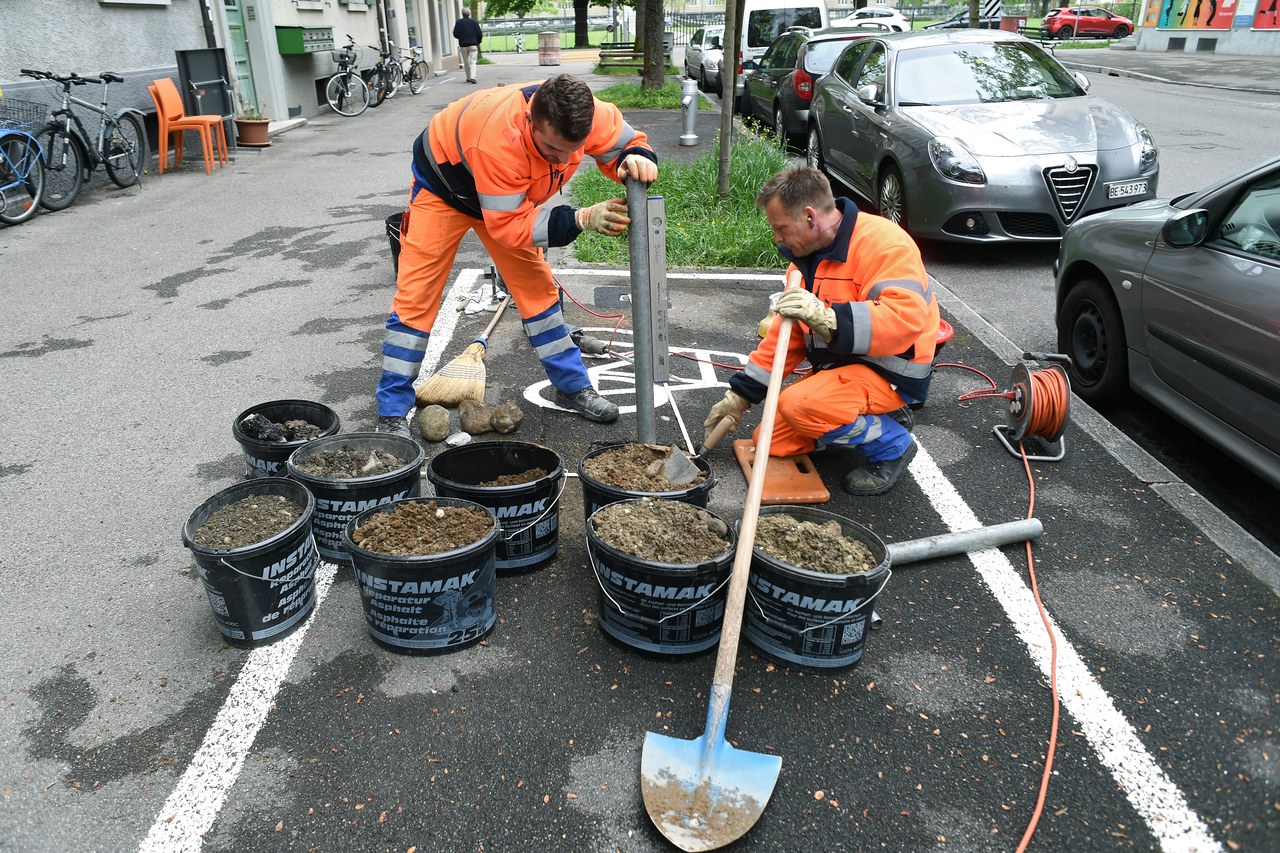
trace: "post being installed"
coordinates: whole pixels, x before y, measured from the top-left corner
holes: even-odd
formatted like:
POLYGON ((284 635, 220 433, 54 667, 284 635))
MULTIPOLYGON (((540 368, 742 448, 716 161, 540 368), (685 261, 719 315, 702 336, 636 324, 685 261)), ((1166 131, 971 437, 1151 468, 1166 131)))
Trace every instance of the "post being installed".
POLYGON ((627 212, 631 220, 629 231, 632 321, 634 348, 634 370, 636 394, 637 441, 641 443, 656 443, 656 416, 654 408, 654 386, 657 365, 661 363, 663 382, 667 374, 665 256, 665 220, 662 197, 648 198, 648 184, 627 180, 627 212), (661 342, 655 324, 655 290, 661 293, 661 342), (655 276, 660 277, 660 286, 654 287, 655 276))

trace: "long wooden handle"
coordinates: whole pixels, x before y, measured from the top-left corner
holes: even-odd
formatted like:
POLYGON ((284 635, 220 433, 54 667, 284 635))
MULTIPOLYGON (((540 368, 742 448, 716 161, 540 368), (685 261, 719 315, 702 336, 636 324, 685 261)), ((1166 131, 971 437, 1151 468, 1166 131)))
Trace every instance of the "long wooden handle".
POLYGON ((729 689, 733 680, 750 566, 776 414, 778 398, 785 372, 785 367, 793 321, 784 316, 779 327, 761 424, 755 449, 755 454, 744 513, 741 523, 726 605, 713 683, 729 689))
POLYGON ((509 293, 503 297, 496 310, 494 316, 488 324, 480 336, 474 340, 486 341, 507 307, 511 297, 509 293))

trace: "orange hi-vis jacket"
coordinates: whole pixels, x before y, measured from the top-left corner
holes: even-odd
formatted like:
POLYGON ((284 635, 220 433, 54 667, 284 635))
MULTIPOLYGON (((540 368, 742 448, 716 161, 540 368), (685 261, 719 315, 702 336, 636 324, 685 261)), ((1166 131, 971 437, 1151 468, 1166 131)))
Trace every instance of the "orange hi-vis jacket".
POLYGON ((488 89, 454 102, 435 116, 415 143, 413 167, 415 182, 445 200, 453 208, 483 220, 489 233, 502 244, 511 248, 564 246, 582 233, 575 222, 573 208, 565 204, 549 209, 543 206, 575 173, 585 154, 593 157, 606 177, 617 181, 617 169, 626 155, 637 153, 657 162, 644 134, 630 127, 616 106, 596 100, 592 131, 566 164, 551 164, 540 155, 533 142, 530 103, 541 83, 488 89))
MULTIPOLYGON (((851 199, 840 198, 836 201, 844 216, 835 240, 827 250, 796 259, 783 248, 783 254, 793 261, 788 271, 797 270, 803 275, 805 286, 837 314, 836 331, 830 343, 808 331, 802 322, 796 325, 806 334, 791 336, 785 369, 789 373, 807 358, 816 370, 837 369, 850 365, 865 365, 886 380, 906 402, 924 402, 928 393, 940 319, 938 305, 917 247, 898 226, 881 217, 859 212, 851 199)), ((777 340, 779 321, 775 319, 766 337, 753 352, 745 369, 729 379, 732 389, 755 404, 764 398, 777 340)))

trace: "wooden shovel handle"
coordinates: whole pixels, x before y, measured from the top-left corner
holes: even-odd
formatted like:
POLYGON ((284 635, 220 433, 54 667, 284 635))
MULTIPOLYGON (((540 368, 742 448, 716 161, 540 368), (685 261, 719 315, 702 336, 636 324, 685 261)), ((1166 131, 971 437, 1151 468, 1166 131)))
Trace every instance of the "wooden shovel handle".
POLYGON ((776 345, 755 452, 747 497, 739 532, 737 546, 728 593, 713 682, 729 689, 733 680, 751 560, 779 395, 785 372, 785 367, 793 321, 787 317, 782 317, 777 336, 776 345))

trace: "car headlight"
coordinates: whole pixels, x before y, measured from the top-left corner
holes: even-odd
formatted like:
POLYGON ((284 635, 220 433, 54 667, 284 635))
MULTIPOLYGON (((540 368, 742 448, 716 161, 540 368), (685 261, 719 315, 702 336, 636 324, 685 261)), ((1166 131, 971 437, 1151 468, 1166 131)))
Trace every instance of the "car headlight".
POLYGON ((1137 128, 1139 143, 1139 163, 1140 171, 1144 173, 1155 170, 1158 160, 1158 150, 1150 133, 1144 124, 1138 123, 1137 128))
POLYGON ((956 140, 945 137, 937 137, 929 141, 928 149, 931 162, 941 175, 948 180, 974 184, 985 184, 985 175, 975 157, 956 140))

